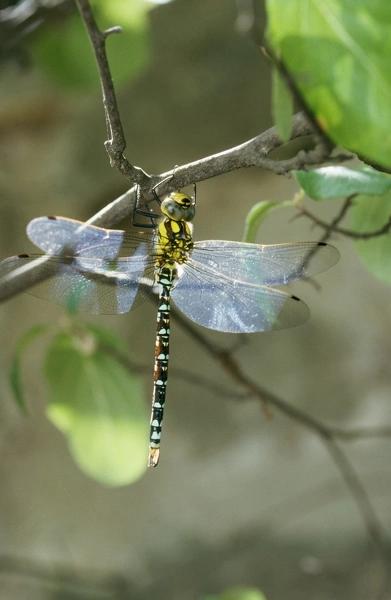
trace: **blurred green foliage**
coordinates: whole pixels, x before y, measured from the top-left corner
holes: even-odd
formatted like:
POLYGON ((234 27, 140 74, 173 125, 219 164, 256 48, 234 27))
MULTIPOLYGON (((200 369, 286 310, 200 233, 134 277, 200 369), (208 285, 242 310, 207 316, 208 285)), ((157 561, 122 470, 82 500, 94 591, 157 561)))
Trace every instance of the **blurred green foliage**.
POLYGON ((228 588, 222 592, 216 595, 203 597, 201 600, 266 600, 266 596, 259 590, 255 588, 243 586, 234 587, 228 588))
POLYGON ((119 486, 129 484, 140 478, 147 468, 149 417, 144 401, 143 389, 140 377, 132 371, 128 363, 128 351, 121 338, 112 331, 95 325, 81 325, 75 320, 68 318, 64 329, 56 330, 43 325, 32 328, 19 340, 11 372, 11 384, 18 404, 25 412, 25 405, 21 372, 22 358, 30 343, 38 336, 49 331, 54 334, 46 353, 43 372, 48 383, 48 398, 47 415, 54 425, 66 436, 72 456, 82 471, 102 484, 109 486, 119 486))
MULTIPOLYGON (((137 76, 148 64, 151 54, 151 47, 148 13, 154 5, 144 0, 133 0, 129 2, 114 0, 94 0, 91 3, 98 26, 103 30, 117 25, 121 26, 123 32, 108 36, 106 43, 109 62, 114 82, 118 86, 137 76)), ((99 80, 97 68, 90 43, 83 24, 77 12, 64 19, 49 23, 47 27, 40 28, 34 37, 31 49, 35 63, 41 67, 58 83, 73 87, 99 85, 99 80)))
MULTIPOLYGON (((351 226, 353 231, 364 234, 379 231, 390 222, 391 206, 391 191, 381 197, 376 197, 365 195, 361 195, 356 198, 350 214, 351 216, 351 226)), ((376 277, 391 286, 391 234, 389 230, 386 234, 375 236, 368 239, 355 239, 354 244, 361 259, 371 273, 376 277)))

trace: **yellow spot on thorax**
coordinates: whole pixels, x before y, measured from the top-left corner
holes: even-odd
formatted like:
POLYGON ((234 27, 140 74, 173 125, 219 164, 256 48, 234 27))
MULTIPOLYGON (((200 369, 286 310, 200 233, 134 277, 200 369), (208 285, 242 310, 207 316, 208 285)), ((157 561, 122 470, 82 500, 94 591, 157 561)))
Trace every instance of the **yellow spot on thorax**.
POLYGON ((193 246, 191 231, 188 223, 184 221, 175 221, 166 217, 158 226, 157 261, 157 265, 161 267, 166 264, 170 265, 176 262, 180 264, 185 263, 193 246))

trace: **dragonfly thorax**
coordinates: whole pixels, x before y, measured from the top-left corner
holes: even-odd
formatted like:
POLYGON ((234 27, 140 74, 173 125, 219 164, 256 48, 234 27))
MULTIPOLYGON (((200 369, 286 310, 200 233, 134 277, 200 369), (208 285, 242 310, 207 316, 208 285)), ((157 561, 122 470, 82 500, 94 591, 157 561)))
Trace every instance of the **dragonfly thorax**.
POLYGON ((189 224, 184 221, 177 221, 167 218, 159 224, 158 229, 157 256, 157 265, 172 264, 177 263, 182 264, 188 260, 189 254, 193 248, 193 243, 191 231, 189 224))

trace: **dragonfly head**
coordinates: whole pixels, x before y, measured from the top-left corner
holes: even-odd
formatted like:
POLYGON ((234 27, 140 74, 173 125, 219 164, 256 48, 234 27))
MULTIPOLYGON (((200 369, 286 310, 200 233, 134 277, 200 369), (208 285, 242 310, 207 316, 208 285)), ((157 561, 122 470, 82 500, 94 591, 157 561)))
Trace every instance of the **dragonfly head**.
POLYGON ((169 196, 164 199, 161 204, 161 210, 164 215, 175 221, 184 221, 189 222, 195 217, 195 203, 190 196, 187 195, 180 192, 172 192, 169 196))

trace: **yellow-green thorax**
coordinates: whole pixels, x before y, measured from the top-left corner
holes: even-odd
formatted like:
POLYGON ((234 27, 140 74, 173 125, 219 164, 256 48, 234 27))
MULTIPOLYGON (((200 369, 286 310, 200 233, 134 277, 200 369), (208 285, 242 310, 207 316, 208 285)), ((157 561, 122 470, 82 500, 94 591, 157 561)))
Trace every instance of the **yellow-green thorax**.
POLYGON ((157 234, 158 238, 157 247, 157 257, 156 266, 159 268, 177 263, 181 264, 187 261, 189 254, 193 247, 192 233, 191 228, 188 222, 194 218, 195 212, 195 205, 191 198, 187 195, 179 192, 174 192, 162 201, 161 208, 162 213, 166 218, 159 224, 157 234))

